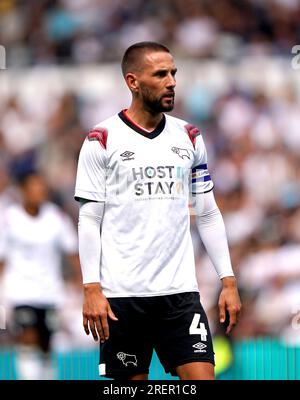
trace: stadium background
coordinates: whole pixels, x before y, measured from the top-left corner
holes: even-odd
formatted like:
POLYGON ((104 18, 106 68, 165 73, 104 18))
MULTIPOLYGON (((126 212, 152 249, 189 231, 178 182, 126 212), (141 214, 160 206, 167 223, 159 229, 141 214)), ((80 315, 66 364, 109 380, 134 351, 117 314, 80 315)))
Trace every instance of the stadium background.
MULTIPOLYGON (((215 183, 215 193, 226 224, 233 262, 239 283, 243 305, 242 319, 229 340, 220 331, 216 317, 216 306, 219 283, 214 270, 204 252, 194 224, 192 230, 202 302, 207 310, 214 335, 217 354, 217 368, 219 379, 300 379, 300 161, 300 69, 292 66, 292 47, 300 43, 300 8, 298 0, 223 0, 214 2, 202 0, 147 0, 39 0, 2 0, 0 4, 0 44, 6 48, 6 69, 0 71, 0 213, 18 195, 14 175, 34 162, 47 178, 52 198, 72 217, 76 226, 77 206, 73 199, 74 182, 78 153, 86 131, 98 121, 128 106, 130 97, 121 77, 119 63, 124 49, 137 40, 156 40, 169 46, 176 59, 178 68, 175 115, 198 125, 202 130, 208 150, 210 171, 215 183)), ((53 363, 58 366, 58 379, 97 379, 98 350, 92 339, 84 334, 81 321, 81 292, 72 284, 69 265, 64 262, 63 271, 66 283, 66 301, 60 312, 61 326, 54 338, 53 363)), ((14 363, 15 355, 14 346, 8 330, 0 330, 0 379, 17 379, 14 363)), ((154 355, 150 377, 167 379, 154 355)), ((2 310, 6 307, 0 284, 0 302, 2 310)))

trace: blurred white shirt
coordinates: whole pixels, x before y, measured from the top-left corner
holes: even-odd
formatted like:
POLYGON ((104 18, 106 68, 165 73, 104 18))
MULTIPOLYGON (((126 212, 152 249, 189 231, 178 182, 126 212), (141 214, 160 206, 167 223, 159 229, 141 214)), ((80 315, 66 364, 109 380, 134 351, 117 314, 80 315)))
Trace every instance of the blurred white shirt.
POLYGON ((73 254, 77 252, 77 238, 76 231, 70 218, 55 205, 50 203, 45 203, 37 216, 30 216, 20 204, 12 204, 5 212, 0 231, 0 259, 5 262, 3 281, 4 298, 6 303, 11 306, 22 305, 42 306, 47 305, 58 306, 63 299, 63 278, 61 272, 61 258, 62 252, 73 254))

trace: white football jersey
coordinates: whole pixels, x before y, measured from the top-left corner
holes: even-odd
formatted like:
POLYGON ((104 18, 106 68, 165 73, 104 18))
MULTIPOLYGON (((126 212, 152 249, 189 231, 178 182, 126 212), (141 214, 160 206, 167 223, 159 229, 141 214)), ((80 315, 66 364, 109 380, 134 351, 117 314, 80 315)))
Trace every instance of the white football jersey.
POLYGON ((21 305, 31 305, 35 306, 58 305, 63 301, 63 278, 61 272, 61 258, 62 252, 73 254, 77 253, 77 238, 76 231, 70 218, 55 205, 50 203, 45 203, 37 216, 30 216, 20 204, 14 204, 7 208, 4 215, 0 232, 0 260, 5 262, 3 281, 5 301, 12 306, 21 305))
POLYGON ((202 193, 212 190, 213 184, 207 169, 207 156, 203 139, 198 129, 177 118, 165 115, 155 130, 150 133, 134 123, 123 111, 100 123, 90 132, 84 142, 79 156, 75 194, 75 198, 105 202, 105 209, 101 230, 101 260, 99 268, 100 282, 107 297, 146 296, 165 295, 198 290, 193 249, 190 231, 189 206, 189 193, 202 193))

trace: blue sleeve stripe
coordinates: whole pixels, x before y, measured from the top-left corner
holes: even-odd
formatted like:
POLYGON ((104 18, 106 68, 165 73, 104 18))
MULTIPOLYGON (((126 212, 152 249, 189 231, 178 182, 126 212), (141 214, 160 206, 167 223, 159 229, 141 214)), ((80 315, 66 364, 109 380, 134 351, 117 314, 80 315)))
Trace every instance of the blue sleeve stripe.
POLYGON ((192 172, 196 172, 198 170, 204 170, 208 168, 208 165, 206 164, 201 164, 197 166, 192 169, 192 172))
POLYGON ((192 178, 192 183, 201 182, 206 182, 211 180, 211 179, 210 175, 206 175, 206 176, 193 179, 192 178))

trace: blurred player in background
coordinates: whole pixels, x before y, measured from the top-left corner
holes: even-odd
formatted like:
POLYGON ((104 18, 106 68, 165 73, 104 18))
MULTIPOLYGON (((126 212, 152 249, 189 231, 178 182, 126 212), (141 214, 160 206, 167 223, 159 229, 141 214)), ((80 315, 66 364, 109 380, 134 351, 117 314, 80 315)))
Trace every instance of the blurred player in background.
POLYGON ((126 83, 132 94, 132 102, 129 108, 100 123, 89 133, 82 147, 78 164, 75 198, 80 201, 79 226, 79 251, 83 276, 84 289, 83 322, 86 333, 91 332, 95 340, 101 338, 99 374, 116 379, 121 378, 138 380, 147 379, 152 353, 154 348, 166 371, 183 379, 214 379, 214 356, 211 336, 206 315, 201 305, 196 277, 194 256, 190 232, 189 197, 191 192, 196 216, 196 223, 203 242, 223 285, 219 300, 219 315, 221 324, 225 322, 226 312, 229 316, 227 334, 236 325, 241 307, 235 278, 232 270, 224 224, 213 194, 213 183, 207 169, 207 156, 203 139, 198 129, 184 121, 164 114, 174 108, 176 66, 167 47, 151 42, 141 42, 128 48, 123 58, 122 69, 126 83))
POLYGON ((18 346, 16 365, 18 379, 50 379, 55 377, 50 357, 51 338, 58 326, 58 316, 57 311, 63 300, 64 288, 64 283, 61 269, 62 253, 66 254, 71 265, 74 269, 74 279, 78 284, 80 277, 80 271, 78 255, 76 231, 70 218, 54 204, 48 201, 48 189, 43 176, 33 170, 20 177, 20 186, 22 199, 21 203, 15 203, 7 207, 1 220, 0 251, 0 269, 3 275, 4 297, 11 312, 11 323, 9 328, 18 346))

